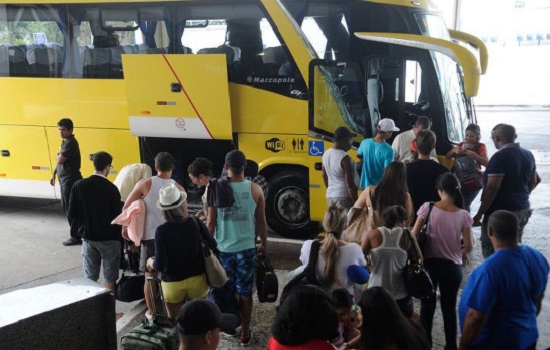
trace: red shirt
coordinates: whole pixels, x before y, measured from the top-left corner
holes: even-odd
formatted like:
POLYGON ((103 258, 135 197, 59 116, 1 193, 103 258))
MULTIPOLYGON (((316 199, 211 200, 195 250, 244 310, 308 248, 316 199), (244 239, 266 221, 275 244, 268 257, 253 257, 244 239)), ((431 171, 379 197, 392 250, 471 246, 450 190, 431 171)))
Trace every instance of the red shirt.
POLYGON ((297 345, 283 345, 277 342, 276 338, 271 337, 267 346, 267 350, 335 350, 335 347, 326 340, 312 340, 303 344, 297 345))
MULTIPOLYGON (((468 150, 470 150, 476 152, 474 153, 480 154, 487 151, 486 145, 482 143, 479 143, 476 150, 474 151, 474 149, 469 147, 468 146, 468 150)), ((476 161, 476 166, 480 171, 481 169, 481 165, 480 163, 476 161)), ((462 148, 464 144, 464 142, 460 142, 457 146, 458 148, 462 148)), ((473 147, 475 148, 475 146, 473 147)))

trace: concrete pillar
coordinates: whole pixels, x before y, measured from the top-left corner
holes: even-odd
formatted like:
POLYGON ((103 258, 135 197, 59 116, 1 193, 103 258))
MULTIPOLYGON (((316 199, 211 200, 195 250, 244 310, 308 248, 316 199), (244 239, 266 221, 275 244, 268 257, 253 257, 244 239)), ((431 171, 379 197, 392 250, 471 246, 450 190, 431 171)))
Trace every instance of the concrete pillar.
POLYGON ((14 350, 40 349, 45 350, 75 349, 84 350, 117 350, 115 310, 115 298, 102 286, 85 278, 65 281, 33 288, 14 291, 0 296, 0 348, 14 350))

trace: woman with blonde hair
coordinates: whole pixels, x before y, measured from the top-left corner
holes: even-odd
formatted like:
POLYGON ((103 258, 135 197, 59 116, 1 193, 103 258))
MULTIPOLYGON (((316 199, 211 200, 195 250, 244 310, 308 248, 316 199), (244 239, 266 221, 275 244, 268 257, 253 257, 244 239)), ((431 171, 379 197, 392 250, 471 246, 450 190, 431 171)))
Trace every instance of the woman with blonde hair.
MULTIPOLYGON (((342 239, 342 234, 346 226, 347 216, 347 212, 342 206, 330 206, 325 214, 323 225, 326 232, 325 238, 322 240, 316 267, 317 277, 322 286, 328 290, 339 287, 347 289, 351 296, 353 293, 353 282, 348 277, 347 270, 349 266, 355 265, 366 266, 366 261, 360 246, 355 243, 348 243, 342 239)), ((300 259, 303 265, 307 265, 313 240, 307 240, 302 246, 300 259)))
POLYGON ((161 273, 162 286, 164 299, 170 320, 175 323, 177 314, 183 304, 188 300, 205 298, 209 288, 206 277, 203 253, 201 241, 212 250, 216 249, 216 242, 204 224, 197 219, 188 215, 186 204, 187 193, 178 190, 174 183, 161 188, 157 205, 166 222, 157 227, 155 238, 155 256, 147 260, 147 268, 161 273))

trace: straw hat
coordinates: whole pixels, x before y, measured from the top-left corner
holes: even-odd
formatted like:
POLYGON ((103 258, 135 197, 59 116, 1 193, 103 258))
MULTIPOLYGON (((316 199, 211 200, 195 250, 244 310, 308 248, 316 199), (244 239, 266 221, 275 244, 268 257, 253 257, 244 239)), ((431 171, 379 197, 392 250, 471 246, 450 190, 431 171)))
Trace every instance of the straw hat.
POLYGON ((159 199, 156 204, 157 208, 161 210, 169 210, 174 209, 182 205, 186 201, 187 195, 185 192, 179 190, 174 184, 170 184, 165 186, 160 189, 159 194, 159 199))

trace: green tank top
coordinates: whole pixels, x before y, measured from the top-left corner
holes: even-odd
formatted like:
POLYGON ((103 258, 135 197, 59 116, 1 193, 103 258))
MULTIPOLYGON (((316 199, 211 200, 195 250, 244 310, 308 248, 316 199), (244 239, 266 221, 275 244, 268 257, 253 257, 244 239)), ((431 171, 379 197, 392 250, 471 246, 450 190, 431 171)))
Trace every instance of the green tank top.
POLYGON ((250 180, 246 180, 242 182, 229 182, 234 194, 235 202, 231 207, 217 209, 216 239, 219 251, 227 253, 233 253, 249 249, 255 248, 255 217, 256 203, 253 198, 252 191, 252 185, 250 180))

